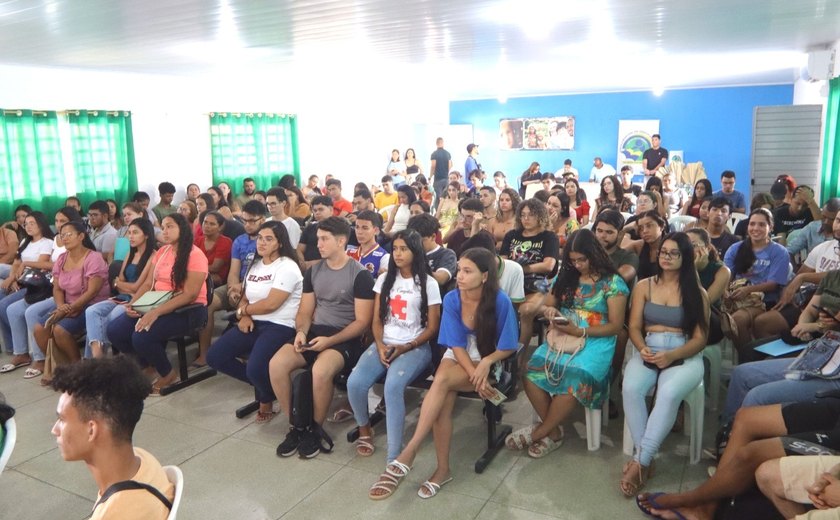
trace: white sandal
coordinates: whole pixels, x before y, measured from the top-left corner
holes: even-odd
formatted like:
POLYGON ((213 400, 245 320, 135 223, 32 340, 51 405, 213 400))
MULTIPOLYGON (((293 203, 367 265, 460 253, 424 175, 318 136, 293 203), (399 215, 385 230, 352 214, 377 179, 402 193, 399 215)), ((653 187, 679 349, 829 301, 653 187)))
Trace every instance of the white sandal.
POLYGON ((521 450, 526 448, 532 444, 532 434, 537 425, 532 425, 517 430, 508 435, 505 440, 505 444, 509 450, 521 450))
POLYGON ((393 495, 403 479, 412 468, 395 459, 386 465, 385 472, 381 474, 378 481, 372 485, 369 491, 369 498, 373 500, 383 500, 393 495), (374 494, 373 490, 384 490, 385 494, 374 494), (393 470, 392 466, 398 470, 398 471, 393 470))
POLYGON ((439 492, 442 487, 453 480, 453 477, 450 477, 438 484, 429 480, 425 481, 421 486, 418 491, 418 496, 423 499, 428 499, 434 497, 439 492))
POLYGON ((528 449, 528 455, 533 458, 543 458, 560 447, 563 443, 563 438, 556 441, 547 436, 533 443, 528 449))

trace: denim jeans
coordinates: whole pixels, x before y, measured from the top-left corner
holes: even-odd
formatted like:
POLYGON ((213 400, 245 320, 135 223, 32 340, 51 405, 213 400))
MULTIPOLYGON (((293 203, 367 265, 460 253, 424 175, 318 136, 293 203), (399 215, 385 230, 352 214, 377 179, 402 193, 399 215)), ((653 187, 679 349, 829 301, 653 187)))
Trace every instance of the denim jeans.
MULTIPOLYGON (((626 418, 633 440, 636 452, 635 456, 642 466, 649 466, 665 438, 672 428, 681 402, 700 382, 704 375, 704 366, 701 352, 684 359, 683 364, 657 371, 644 365, 638 350, 634 350, 633 354, 625 369, 623 384, 623 404, 626 418), (645 398, 654 385, 657 385, 653 408, 648 415, 645 398)), ((686 344, 686 337, 681 333, 660 332, 646 334, 646 344, 654 351, 670 350, 686 344)))
POLYGON ((398 456, 402 448, 405 413, 404 393, 406 386, 419 376, 431 363, 431 349, 428 342, 401 355, 392 362, 389 369, 382 364, 375 344, 370 345, 362 355, 348 378, 347 385, 348 398, 359 426, 366 426, 369 422, 368 393, 370 388, 385 374, 384 394, 386 406, 386 425, 388 450, 387 461, 392 461, 398 456))
POLYGON ((34 339, 34 333, 35 325, 44 322, 49 314, 54 311, 56 307, 54 299, 51 297, 40 302, 27 306, 24 312, 25 324, 29 351, 33 361, 43 361, 45 358, 45 353, 41 351, 34 339))
POLYGON ((722 419, 725 423, 732 420, 740 407, 755 406, 794 402, 811 401, 819 391, 840 389, 840 380, 809 379, 805 380, 789 380, 784 377, 785 370, 793 362, 793 358, 783 358, 751 362, 739 365, 732 372, 722 419))
POLYGON ((90 345, 93 341, 99 342, 102 347, 109 343, 107 333, 107 325, 112 321, 125 313, 126 306, 118 304, 109 299, 97 303, 86 308, 85 312, 87 331, 87 340, 85 348, 84 358, 89 359, 93 357, 90 345))
POLYGON ((5 279, 9 276, 11 269, 11 265, 9 264, 0 264, 0 281, 4 280, 5 279))
POLYGON ((276 399, 271 384, 269 374, 269 362, 274 355, 284 344, 292 342, 296 333, 295 329, 268 321, 254 320, 254 331, 246 334, 240 331, 237 326, 228 330, 211 345, 207 353, 207 363, 219 371, 254 386, 258 401, 262 403, 271 403, 276 399), (237 358, 248 354, 247 363, 240 362, 237 358))
POLYGON ((168 338, 181 334, 187 334, 190 323, 199 323, 207 318, 207 306, 202 306, 185 312, 164 314, 156 319, 148 331, 135 332, 135 325, 138 319, 129 317, 125 313, 109 323, 106 329, 107 336, 115 348, 125 354, 136 354, 139 359, 141 366, 153 366, 160 376, 167 376, 172 370, 172 366, 166 354, 166 346, 168 338))
POLYGON ((23 301, 25 294, 25 290, 19 290, 13 293, 8 293, 0 289, 0 320, 0 334, 2 338, 4 348, 7 353, 13 353, 16 355, 25 354, 27 351, 27 346, 25 341, 21 343, 16 343, 12 334, 12 324, 14 323, 10 318, 8 311, 10 306, 16 303, 23 301))

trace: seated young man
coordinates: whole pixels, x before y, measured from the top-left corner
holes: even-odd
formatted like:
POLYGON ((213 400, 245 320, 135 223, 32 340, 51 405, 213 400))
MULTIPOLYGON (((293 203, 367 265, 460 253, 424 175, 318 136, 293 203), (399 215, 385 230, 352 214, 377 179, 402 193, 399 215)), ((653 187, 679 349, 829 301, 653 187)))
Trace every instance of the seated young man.
POLYGON ((472 198, 463 199, 459 204, 459 217, 456 223, 443 238, 443 242, 446 243, 448 248, 455 252, 458 257, 463 249, 463 243, 479 229, 474 225, 476 217, 480 220, 484 209, 480 200, 472 198))
POLYGON ((358 245, 346 245, 346 251, 347 255, 361 264, 375 278, 380 274, 387 271, 390 254, 380 246, 376 239, 379 234, 382 224, 382 218, 377 212, 369 210, 363 210, 356 217, 354 227, 358 245))
POLYGON ((110 224, 109 215, 109 208, 107 202, 101 200, 97 200, 90 204, 88 211, 88 223, 90 227, 90 238, 98 252, 101 253, 106 263, 110 264, 113 259, 114 252, 117 235, 117 230, 110 224))
POLYGON ((803 456, 789 456, 771 460, 761 464, 755 474, 758 487, 784 517, 800 520, 835 520, 840 517, 840 455, 805 455, 803 456), (814 505, 817 509, 811 510, 814 505))
MULTIPOLYGON (((305 271, 302 296, 295 322, 297 333, 293 343, 284 345, 271 360, 269 370, 272 387, 279 401, 281 412, 291 417, 291 380, 293 371, 311 366, 313 391, 313 417, 316 424, 322 425, 326 417, 333 394, 333 378, 342 371, 347 371, 354 366, 362 352, 361 337, 371 326, 374 301, 374 279, 362 265, 347 256, 345 249, 351 228, 343 218, 329 217, 317 225, 318 246, 322 259, 305 271)), ((297 453, 304 458, 312 458, 320 452, 320 435, 310 430, 300 431, 291 427, 285 439, 277 448, 277 455, 287 457, 297 453)))
POLYGON ((317 232, 319 223, 333 215, 333 199, 328 196, 317 196, 312 199, 311 204, 313 215, 313 220, 302 232, 297 249, 299 257, 303 260, 305 269, 310 267, 316 263, 322 258, 319 252, 317 232))
POLYGON ((708 228, 707 229, 712 243, 718 252, 722 259, 729 248, 740 240, 738 237, 728 231, 727 226, 732 210, 731 202, 725 197, 715 197, 710 201, 708 210, 709 218, 708 228))
POLYGON ((158 189, 160 201, 152 210, 158 221, 158 222, 162 222, 163 218, 177 211, 177 207, 172 204, 176 190, 175 186, 171 183, 166 181, 159 184, 158 189))
POLYGON ((435 238, 440 229, 440 223, 436 218, 429 214, 424 213, 410 218, 407 227, 418 232, 422 238, 427 261, 432 275, 442 288, 452 280, 457 270, 457 257, 453 251, 436 243, 435 238))
POLYGON ((288 200, 287 196, 284 189, 279 187, 273 187, 266 192, 266 208, 271 216, 265 220, 269 220, 281 222, 286 228, 288 232, 291 246, 297 248, 301 239, 301 231, 300 226, 296 220, 286 214, 285 210, 288 200))
POLYGON ((248 200, 241 209, 240 216, 245 232, 234 240, 231 251, 231 262, 226 284, 215 288, 213 298, 208 307, 208 322, 199 334, 199 356, 190 368, 203 368, 206 364, 206 354, 212 341, 212 337, 215 327, 214 314, 219 311, 234 311, 242 295, 242 281, 256 253, 256 239, 259 228, 265 220, 266 207, 257 200, 248 200))
POLYGON ((840 198, 829 198, 822 207, 821 220, 811 222, 801 229, 792 231, 787 238, 786 247, 791 255, 796 255, 805 250, 808 254, 819 245, 825 242, 834 240, 833 223, 840 208, 840 198))
POLYGON ((342 182, 338 179, 332 178, 326 181, 326 189, 328 194, 332 200, 332 206, 333 216, 342 217, 347 217, 353 210, 352 203, 342 197, 342 182))
POLYGON ((84 362, 61 366, 56 369, 50 384, 53 389, 62 393, 57 406, 58 418, 52 429, 62 457, 65 461, 85 461, 98 487, 98 496, 90 518, 94 520, 110 518, 146 520, 167 518, 176 492, 158 460, 144 449, 133 447, 132 436, 143 410, 143 402, 151 390, 151 384, 133 360, 125 355, 113 358, 93 359, 84 362), (127 481, 134 481, 133 487, 126 487, 127 481))

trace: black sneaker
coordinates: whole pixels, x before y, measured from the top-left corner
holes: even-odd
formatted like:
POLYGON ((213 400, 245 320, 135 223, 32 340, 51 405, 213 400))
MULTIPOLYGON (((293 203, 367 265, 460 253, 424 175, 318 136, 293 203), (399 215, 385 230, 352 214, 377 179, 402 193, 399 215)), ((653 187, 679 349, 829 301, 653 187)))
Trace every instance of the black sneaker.
POLYGON ((281 457, 288 457, 294 455, 298 450, 301 443, 302 432, 299 430, 291 427, 283 442, 279 444, 276 450, 276 454, 281 457))
POLYGON ((321 451, 320 436, 307 428, 307 431, 301 432, 299 445, 297 450, 300 457, 306 459, 312 458, 318 455, 321 451))

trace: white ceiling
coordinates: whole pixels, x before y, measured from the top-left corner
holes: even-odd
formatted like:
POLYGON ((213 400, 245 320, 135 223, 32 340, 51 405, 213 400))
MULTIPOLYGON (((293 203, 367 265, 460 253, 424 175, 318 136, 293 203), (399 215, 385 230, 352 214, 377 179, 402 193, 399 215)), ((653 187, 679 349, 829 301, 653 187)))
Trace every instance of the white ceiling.
POLYGON ((840 41, 840 0, 415 0, 409 3, 391 0, 321 0, 297 1, 239 0, 0 0, 0 63, 45 67, 62 67, 172 75, 251 74, 306 81, 337 80, 341 83, 391 82, 396 89, 407 83, 422 83, 444 91, 451 98, 494 97, 549 93, 765 83, 791 83, 798 75, 806 50, 840 41))

